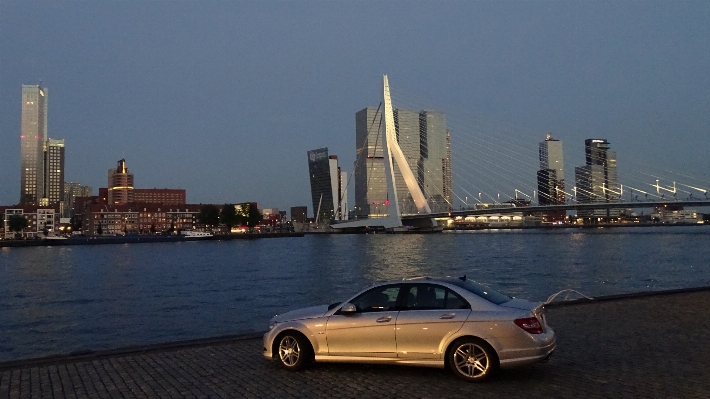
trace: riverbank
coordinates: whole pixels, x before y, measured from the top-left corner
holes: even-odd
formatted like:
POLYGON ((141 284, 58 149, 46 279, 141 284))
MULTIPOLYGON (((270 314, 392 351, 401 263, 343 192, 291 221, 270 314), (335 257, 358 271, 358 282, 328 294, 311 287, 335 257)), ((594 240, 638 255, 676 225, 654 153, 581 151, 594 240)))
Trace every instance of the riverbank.
POLYGON ((253 335, 233 336, 31 360, 0 363, 0 397, 18 398, 41 397, 67 398, 88 397, 116 398, 197 397, 229 398, 238 397, 323 397, 324 393, 337 392, 337 396, 345 398, 376 397, 440 397, 443 391, 449 398, 467 398, 473 395, 491 398, 508 398, 522 392, 529 398, 570 397, 601 398, 632 398, 705 397, 710 389, 710 348, 705 341, 710 325, 710 308, 704 305, 710 300, 710 288, 691 291, 645 293, 619 298, 605 298, 548 309, 547 319, 558 335, 558 347, 549 362, 502 372, 498 377, 486 384, 472 384, 460 381, 447 371, 424 367, 336 364, 314 364, 300 373, 291 373, 264 359, 261 338, 253 335))
POLYGON ((303 237, 305 233, 283 232, 276 232, 272 233, 248 233, 224 235, 226 234, 203 237, 189 237, 182 235, 139 235, 117 236, 98 236, 92 237, 80 236, 76 236, 65 239, 41 239, 19 240, 0 240, 0 247, 26 247, 49 246, 90 245, 121 244, 152 243, 178 242, 195 241, 214 241, 245 240, 269 238, 298 237, 303 237))

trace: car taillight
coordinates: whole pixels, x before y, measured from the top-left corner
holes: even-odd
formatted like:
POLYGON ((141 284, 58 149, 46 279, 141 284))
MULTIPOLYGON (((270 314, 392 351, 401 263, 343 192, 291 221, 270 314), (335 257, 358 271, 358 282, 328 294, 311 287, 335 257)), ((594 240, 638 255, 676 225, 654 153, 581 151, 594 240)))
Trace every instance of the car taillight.
POLYGON ((533 317, 528 318, 514 319, 515 324, 527 332, 531 334, 540 334, 544 332, 541 325, 537 318, 533 317))

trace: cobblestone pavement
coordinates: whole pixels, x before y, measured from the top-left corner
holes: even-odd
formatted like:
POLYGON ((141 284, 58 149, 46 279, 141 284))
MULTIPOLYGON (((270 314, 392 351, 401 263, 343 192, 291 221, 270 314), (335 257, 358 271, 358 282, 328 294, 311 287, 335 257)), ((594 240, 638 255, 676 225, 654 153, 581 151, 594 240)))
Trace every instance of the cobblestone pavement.
POLYGON ((465 383, 442 369, 400 366, 325 364, 314 364, 303 372, 293 373, 282 370, 262 357, 261 339, 245 339, 132 353, 96 356, 84 359, 56 359, 30 367, 9 368, 0 364, 0 398, 197 398, 282 397, 347 398, 358 397, 459 398, 479 396, 487 398, 525 397, 530 398, 710 398, 710 290, 696 292, 634 298, 552 308, 548 310, 548 322, 558 333, 558 349, 549 362, 503 372, 490 382, 479 384, 465 383))

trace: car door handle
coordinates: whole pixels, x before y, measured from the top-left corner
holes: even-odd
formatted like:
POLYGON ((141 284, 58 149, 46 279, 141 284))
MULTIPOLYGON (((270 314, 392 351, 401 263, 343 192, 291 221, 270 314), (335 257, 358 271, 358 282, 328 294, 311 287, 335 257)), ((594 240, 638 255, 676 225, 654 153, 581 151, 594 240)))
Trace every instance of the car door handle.
POLYGON ((451 319, 455 318, 455 313, 447 313, 449 314, 444 314, 440 316, 439 315, 439 319, 451 319))
POLYGON ((386 322, 390 322, 392 318, 390 317, 392 316, 385 316, 387 317, 382 317, 377 319, 376 322, 381 323, 386 322))

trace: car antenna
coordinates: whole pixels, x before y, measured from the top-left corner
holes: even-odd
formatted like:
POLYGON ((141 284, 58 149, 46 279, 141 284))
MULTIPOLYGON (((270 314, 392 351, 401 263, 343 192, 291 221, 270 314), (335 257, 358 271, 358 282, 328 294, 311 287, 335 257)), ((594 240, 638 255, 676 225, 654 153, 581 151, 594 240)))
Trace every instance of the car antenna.
POLYGON ((463 277, 459 277, 460 280, 465 282, 466 280, 466 275, 461 276, 463 277))

